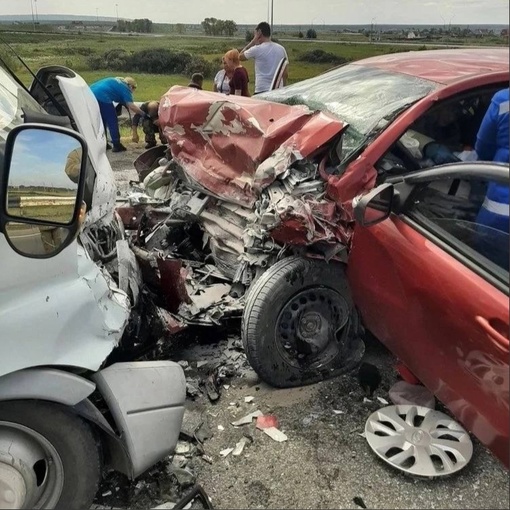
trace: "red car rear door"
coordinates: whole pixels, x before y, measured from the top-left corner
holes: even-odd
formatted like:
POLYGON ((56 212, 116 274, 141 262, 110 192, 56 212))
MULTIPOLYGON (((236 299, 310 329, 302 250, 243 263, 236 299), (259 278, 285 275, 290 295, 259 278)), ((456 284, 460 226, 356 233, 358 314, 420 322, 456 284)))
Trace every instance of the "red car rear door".
POLYGON ((476 199, 448 194, 452 180, 447 177, 437 180, 437 172, 435 179, 411 193, 408 203, 399 215, 392 214, 387 220, 370 227, 356 226, 348 266, 348 275, 354 298, 366 326, 415 373, 418 378, 449 408, 459 421, 485 444, 508 466, 509 460, 509 390, 508 339, 509 317, 508 284, 508 234, 483 227, 476 223, 476 199))

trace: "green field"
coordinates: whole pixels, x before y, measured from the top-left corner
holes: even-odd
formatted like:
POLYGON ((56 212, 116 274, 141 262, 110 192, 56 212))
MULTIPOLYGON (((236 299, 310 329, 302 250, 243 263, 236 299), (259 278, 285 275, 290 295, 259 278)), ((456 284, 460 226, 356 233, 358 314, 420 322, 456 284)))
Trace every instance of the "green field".
MULTIPOLYGON (((222 54, 233 47, 242 48, 245 43, 244 39, 163 36, 159 37, 110 35, 104 34, 18 34, 9 34, 9 41, 31 69, 35 70, 45 65, 63 65, 71 68, 80 73, 89 84, 105 76, 130 74, 139 82, 134 100, 141 101, 158 99, 173 85, 185 85, 190 81, 188 76, 165 74, 154 75, 109 71, 91 71, 88 65, 88 58, 115 49, 123 49, 130 52, 153 48, 164 48, 187 51, 216 63, 219 69, 222 54)), ((295 41, 283 43, 287 50, 290 62, 289 73, 289 82, 293 83, 319 74, 330 68, 332 64, 315 64, 299 61, 300 55, 315 49, 321 49, 341 57, 354 60, 370 56, 418 48, 412 47, 370 44, 370 45, 353 43, 339 44, 296 39, 295 41)), ((25 69, 20 67, 17 72, 22 80, 28 85, 31 81, 31 77, 25 69)), ((251 86, 253 92, 254 78, 253 62, 247 62, 246 67, 251 77, 251 86)), ((204 88, 212 90, 212 80, 205 80, 204 88)))

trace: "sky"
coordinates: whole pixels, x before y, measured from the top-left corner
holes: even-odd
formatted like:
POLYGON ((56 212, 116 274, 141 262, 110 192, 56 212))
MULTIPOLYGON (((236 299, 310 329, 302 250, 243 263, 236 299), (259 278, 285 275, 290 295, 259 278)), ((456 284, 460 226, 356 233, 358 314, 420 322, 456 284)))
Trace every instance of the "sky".
MULTIPOLYGON (((285 24, 319 25, 324 24, 450 24, 509 24, 509 0, 503 0, 274 0, 274 25, 285 24)), ((89 0, 85 2, 81 0, 0 0, 0 15, 23 14, 31 14, 31 7, 36 7, 38 14, 61 14, 110 16, 123 18, 148 18, 155 22, 170 23, 200 23, 205 17, 213 17, 221 19, 232 19, 239 24, 255 24, 260 21, 268 19, 268 0, 89 0)))
POLYGON ((14 186, 22 185, 45 186, 68 189, 77 189, 77 185, 68 178, 65 172, 67 157, 72 150, 81 147, 79 143, 75 138, 44 130, 32 129, 24 131, 17 136, 13 152, 9 177, 9 183, 14 186))

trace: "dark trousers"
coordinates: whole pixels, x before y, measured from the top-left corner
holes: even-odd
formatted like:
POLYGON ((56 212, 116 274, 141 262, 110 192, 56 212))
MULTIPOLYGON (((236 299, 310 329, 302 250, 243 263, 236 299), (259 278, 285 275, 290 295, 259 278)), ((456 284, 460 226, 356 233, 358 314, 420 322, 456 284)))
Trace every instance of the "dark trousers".
POLYGON ((103 121, 105 128, 108 128, 113 145, 117 145, 120 144, 120 135, 117 116, 116 110, 112 103, 106 103, 98 101, 101 117, 103 121))

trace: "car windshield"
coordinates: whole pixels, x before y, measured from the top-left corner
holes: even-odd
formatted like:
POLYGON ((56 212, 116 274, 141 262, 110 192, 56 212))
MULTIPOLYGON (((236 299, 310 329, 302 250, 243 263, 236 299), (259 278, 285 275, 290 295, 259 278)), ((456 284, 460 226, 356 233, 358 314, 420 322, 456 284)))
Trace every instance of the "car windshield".
POLYGON ((342 161, 365 141, 374 131, 378 131, 386 127, 398 113, 434 90, 438 85, 433 82, 403 74, 391 73, 375 68, 353 64, 348 64, 318 76, 262 95, 263 99, 290 104, 303 104, 314 110, 328 110, 350 126, 343 136, 342 161))

